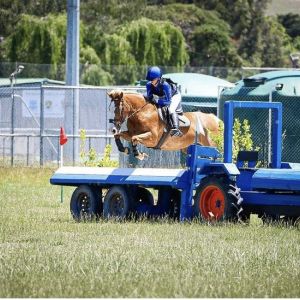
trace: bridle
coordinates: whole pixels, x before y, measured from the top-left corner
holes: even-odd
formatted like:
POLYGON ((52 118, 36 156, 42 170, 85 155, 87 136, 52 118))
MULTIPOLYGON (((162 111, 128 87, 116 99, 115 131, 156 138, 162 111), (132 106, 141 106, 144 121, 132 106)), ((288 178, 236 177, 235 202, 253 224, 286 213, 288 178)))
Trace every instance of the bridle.
MULTIPOLYGON (((141 107, 136 110, 132 109, 134 108, 122 98, 120 101, 119 107, 118 108, 120 112, 119 114, 120 116, 119 120, 116 120, 116 118, 112 119, 109 120, 109 122, 114 124, 119 132, 121 126, 124 122, 132 117, 142 110, 149 102, 147 102, 141 107), (132 113, 127 116, 126 115, 124 111, 124 108, 127 107, 129 112, 132 111, 133 111, 132 113)), ((110 109, 111 104, 114 100, 112 99, 109 107, 110 109)), ((116 108, 116 103, 115 106, 116 108)))

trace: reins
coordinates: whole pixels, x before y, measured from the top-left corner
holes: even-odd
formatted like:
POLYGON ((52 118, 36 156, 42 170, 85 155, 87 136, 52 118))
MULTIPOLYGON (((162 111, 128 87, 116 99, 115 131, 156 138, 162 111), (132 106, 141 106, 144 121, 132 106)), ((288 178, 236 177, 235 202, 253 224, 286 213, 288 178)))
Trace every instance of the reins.
POLYGON ((133 116, 144 108, 149 102, 146 102, 144 105, 137 110, 135 111, 127 117, 127 119, 131 118, 133 116))

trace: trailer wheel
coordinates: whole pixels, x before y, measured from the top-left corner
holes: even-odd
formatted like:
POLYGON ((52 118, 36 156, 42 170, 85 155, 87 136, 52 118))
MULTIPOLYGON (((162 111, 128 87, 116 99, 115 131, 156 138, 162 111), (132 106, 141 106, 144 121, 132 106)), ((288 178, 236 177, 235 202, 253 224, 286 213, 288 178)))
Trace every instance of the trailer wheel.
POLYGON ((180 216, 180 209, 181 197, 181 193, 179 190, 175 189, 173 189, 171 194, 170 203, 169 213, 168 214, 171 219, 175 220, 179 220, 180 216))
POLYGON ((109 189, 104 199, 103 210, 103 214, 105 218, 114 218, 123 219, 127 217, 130 211, 130 199, 127 192, 123 187, 119 186, 114 186, 109 189))
POLYGON ((153 196, 151 192, 145 188, 141 187, 138 187, 136 191, 134 199, 135 199, 135 202, 151 205, 154 205, 154 200, 153 196))
POLYGON ((98 219, 102 212, 102 205, 101 192, 99 192, 94 188, 90 187, 86 185, 82 185, 77 187, 73 193, 71 198, 70 205, 70 210, 73 217, 76 221, 98 219))
POLYGON ((239 190, 233 182, 231 182, 226 178, 218 178, 210 176, 204 179, 198 188, 194 200, 194 211, 196 216, 198 216, 207 221, 235 221, 239 220, 239 214, 241 210, 240 206, 242 199, 240 195, 239 190))

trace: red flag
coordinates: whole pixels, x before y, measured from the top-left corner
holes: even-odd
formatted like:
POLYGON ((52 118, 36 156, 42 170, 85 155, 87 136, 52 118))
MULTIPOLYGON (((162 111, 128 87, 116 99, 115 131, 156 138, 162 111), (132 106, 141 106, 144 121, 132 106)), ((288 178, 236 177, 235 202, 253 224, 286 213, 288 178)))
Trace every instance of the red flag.
POLYGON ((68 140, 67 136, 66 135, 63 127, 60 127, 60 145, 64 145, 68 140))

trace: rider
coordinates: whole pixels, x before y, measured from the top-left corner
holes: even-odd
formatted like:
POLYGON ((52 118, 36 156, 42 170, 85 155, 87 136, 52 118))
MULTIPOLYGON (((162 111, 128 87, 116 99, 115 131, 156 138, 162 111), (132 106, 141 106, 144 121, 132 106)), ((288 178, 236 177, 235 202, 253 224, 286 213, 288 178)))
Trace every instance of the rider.
POLYGON ((147 92, 147 96, 148 100, 156 103, 159 107, 168 106, 170 118, 171 133, 170 131, 171 136, 181 136, 183 135, 180 129, 179 130, 179 125, 178 116, 176 112, 177 107, 180 105, 181 99, 181 95, 175 84, 169 84, 166 80, 162 79, 162 73, 159 67, 155 66, 151 66, 148 70, 146 78, 149 82, 146 84, 147 92), (158 100, 154 99, 153 95, 157 95, 159 97, 158 100))

